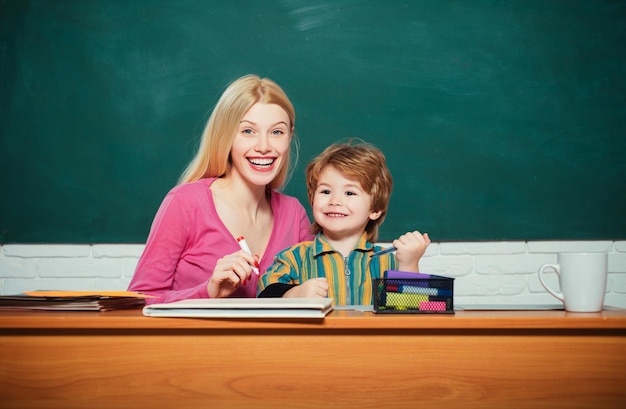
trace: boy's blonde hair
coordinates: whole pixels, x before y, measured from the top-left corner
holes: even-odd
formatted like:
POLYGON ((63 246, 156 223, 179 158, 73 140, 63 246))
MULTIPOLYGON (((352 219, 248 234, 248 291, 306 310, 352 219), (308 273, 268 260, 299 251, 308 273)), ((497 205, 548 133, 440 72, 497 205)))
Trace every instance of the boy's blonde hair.
MULTIPOLYGON (((220 177, 225 175, 229 172, 232 165, 230 155, 232 144, 241 120, 251 107, 257 103, 276 104, 285 110, 289 117, 292 142, 295 137, 295 111, 291 102, 281 87, 271 80, 254 75, 246 75, 236 80, 229 85, 218 101, 205 127, 197 153, 179 179, 179 183, 193 182, 206 177, 220 177)), ((282 187, 286 181, 291 170, 290 154, 288 150, 282 167, 274 180, 267 187, 271 189, 282 187)))
MULTIPOLYGON (((309 202, 313 205, 313 200, 321 172, 328 167, 332 167, 342 174, 346 178, 359 182, 364 191, 372 196, 372 211, 381 211, 379 219, 369 221, 365 230, 368 240, 373 243, 378 239, 378 228, 384 220, 387 213, 393 182, 391 174, 387 166, 384 154, 376 147, 366 142, 350 140, 346 143, 339 143, 333 144, 328 147, 308 164, 306 170, 306 182, 309 202)), ((311 233, 316 234, 322 231, 321 225, 314 221, 311 227, 311 233)))

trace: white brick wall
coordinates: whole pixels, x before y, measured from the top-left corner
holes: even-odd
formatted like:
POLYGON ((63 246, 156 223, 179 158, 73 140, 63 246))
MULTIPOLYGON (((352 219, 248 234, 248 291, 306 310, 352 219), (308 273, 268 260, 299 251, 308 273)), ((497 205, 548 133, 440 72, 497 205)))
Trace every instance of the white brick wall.
MULTIPOLYGON (((537 278, 537 271, 542 264, 556 262, 556 254, 560 251, 578 251, 607 252, 609 256, 606 305, 626 308, 626 241, 535 241, 531 242, 453 242, 432 243, 421 263, 422 272, 455 278, 455 304, 553 304, 559 302, 546 292, 537 278)), ((0 294, 6 295, 20 293, 24 291, 48 289, 89 290, 121 290, 126 289, 144 245, 113 244, 99 245, 20 245, 0 246, 0 294)), ((552 287, 559 289, 555 273, 548 276, 552 287)))

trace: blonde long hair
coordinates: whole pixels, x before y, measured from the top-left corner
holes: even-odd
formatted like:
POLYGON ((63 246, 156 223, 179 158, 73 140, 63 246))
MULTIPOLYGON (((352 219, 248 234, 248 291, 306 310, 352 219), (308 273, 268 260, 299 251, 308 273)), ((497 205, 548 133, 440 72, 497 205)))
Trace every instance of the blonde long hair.
MULTIPOLYGON (((221 177, 229 173, 232 165, 230 155, 232 144, 241 120, 248 110, 256 103, 276 104, 285 110, 289 117, 292 142, 295 140, 295 111, 291 102, 281 87, 268 78, 261 78, 256 75, 245 75, 232 82, 223 93, 214 108, 203 132, 199 147, 196 154, 180 177, 179 183, 188 183, 207 177, 221 177)), ((291 171, 290 152, 287 153, 284 163, 276 177, 267 187, 271 189, 282 187, 286 182, 291 171)), ((296 150, 297 156, 297 143, 294 143, 296 150)))

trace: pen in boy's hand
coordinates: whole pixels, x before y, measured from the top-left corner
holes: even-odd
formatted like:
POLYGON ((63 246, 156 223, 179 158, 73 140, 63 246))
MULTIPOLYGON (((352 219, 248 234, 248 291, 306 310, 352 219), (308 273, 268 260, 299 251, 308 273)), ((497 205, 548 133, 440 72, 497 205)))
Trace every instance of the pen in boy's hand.
POLYGON ((372 253, 372 257, 380 256, 386 254, 393 252, 397 250, 394 246, 387 248, 374 253, 373 255, 372 253))
MULTIPOLYGON (((237 237, 237 241, 241 249, 247 252, 252 255, 252 252, 247 243, 245 240, 244 236, 237 237)), ((259 270, 256 266, 252 266, 252 268, 254 272, 258 277, 260 273, 259 270)))

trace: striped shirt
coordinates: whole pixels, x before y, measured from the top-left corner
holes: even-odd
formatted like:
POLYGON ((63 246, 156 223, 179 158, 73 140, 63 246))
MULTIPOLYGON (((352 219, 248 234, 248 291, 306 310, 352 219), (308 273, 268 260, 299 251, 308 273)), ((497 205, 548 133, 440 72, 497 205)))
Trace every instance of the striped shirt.
POLYGON ((301 285, 304 281, 314 278, 326 277, 329 285, 328 298, 334 298, 335 305, 339 306, 352 305, 372 305, 372 278, 382 278, 385 271, 396 269, 396 263, 394 254, 387 254, 376 257, 370 257, 374 252, 383 248, 367 242, 365 233, 360 237, 358 244, 345 259, 340 252, 335 251, 321 232, 311 241, 302 242, 292 246, 278 253, 275 258, 273 264, 259 280, 257 286, 257 296, 269 285, 277 283, 301 285))

